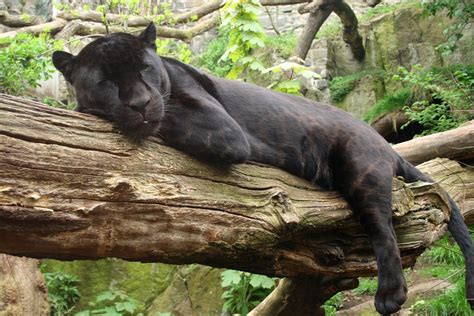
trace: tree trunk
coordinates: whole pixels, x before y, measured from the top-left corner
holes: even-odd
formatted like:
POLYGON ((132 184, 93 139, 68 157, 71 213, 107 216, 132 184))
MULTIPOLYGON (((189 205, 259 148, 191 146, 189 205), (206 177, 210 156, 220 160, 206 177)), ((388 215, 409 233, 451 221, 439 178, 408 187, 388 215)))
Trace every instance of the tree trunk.
MULTIPOLYGON (((300 179, 271 167, 254 164, 245 164, 224 168, 197 161, 171 148, 160 145, 156 139, 139 146, 116 134, 109 123, 88 115, 44 106, 38 103, 4 95, 0 99, 0 241, 0 252, 33 257, 67 259, 93 259, 112 257, 138 261, 156 261, 168 263, 198 263, 281 276, 312 276, 322 274, 336 274, 342 278, 376 274, 376 265, 370 244, 345 202, 338 193, 321 191, 300 179)), ((444 196, 436 184, 406 184, 394 179, 394 218, 404 265, 411 266, 419 254, 445 231, 448 211, 444 196)))
POLYGON ((0 315, 26 315, 45 316, 49 315, 49 304, 47 300, 47 287, 43 277, 39 270, 39 261, 34 259, 24 258, 0 254, 0 315))
POLYGON ((362 61, 365 56, 365 50, 362 42, 362 38, 358 31, 358 22, 357 18, 355 14, 349 5, 345 1, 339 0, 335 0, 333 6, 333 10, 339 17, 343 26, 343 39, 345 43, 349 44, 352 54, 357 61, 362 61))

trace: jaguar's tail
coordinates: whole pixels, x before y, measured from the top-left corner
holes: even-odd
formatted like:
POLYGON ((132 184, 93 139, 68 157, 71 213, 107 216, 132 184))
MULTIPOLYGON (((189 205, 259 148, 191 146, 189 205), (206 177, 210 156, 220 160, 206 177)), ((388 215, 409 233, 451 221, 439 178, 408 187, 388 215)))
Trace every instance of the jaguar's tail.
MULTIPOLYGON (((448 225, 448 230, 451 234, 463 253, 466 267, 466 276, 465 280, 466 284, 466 296, 472 310, 474 310, 474 244, 459 208, 452 198, 447 193, 451 209, 451 216, 448 225)), ((402 176, 408 183, 417 181, 434 182, 435 181, 420 171, 410 163, 400 157, 399 165, 397 172, 397 176, 402 176)))

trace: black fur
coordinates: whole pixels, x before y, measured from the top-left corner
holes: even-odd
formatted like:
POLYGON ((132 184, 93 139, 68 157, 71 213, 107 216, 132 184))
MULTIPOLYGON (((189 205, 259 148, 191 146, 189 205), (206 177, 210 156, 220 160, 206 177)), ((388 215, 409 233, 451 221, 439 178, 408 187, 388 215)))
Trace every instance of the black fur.
MULTIPOLYGON (((141 140, 151 135, 159 135, 170 145, 198 158, 223 163, 239 163, 249 160, 277 166, 327 189, 336 189, 342 193, 371 239, 379 268, 379 284, 375 299, 376 308, 382 315, 398 311, 406 299, 407 289, 392 223, 391 194, 393 176, 403 176, 409 182, 418 180, 432 181, 403 159, 372 128, 339 109, 302 98, 275 92, 245 83, 217 78, 173 59, 156 56, 153 40, 156 36, 154 26, 150 25, 139 37, 121 33, 109 35, 88 45, 76 57, 62 52, 55 52, 53 62, 75 88, 79 105, 77 110, 94 114, 113 121, 125 134, 136 140, 141 140)), ((474 248, 458 207, 451 200, 453 212, 449 230, 461 247, 466 259, 466 287, 471 306, 474 306, 474 248)))

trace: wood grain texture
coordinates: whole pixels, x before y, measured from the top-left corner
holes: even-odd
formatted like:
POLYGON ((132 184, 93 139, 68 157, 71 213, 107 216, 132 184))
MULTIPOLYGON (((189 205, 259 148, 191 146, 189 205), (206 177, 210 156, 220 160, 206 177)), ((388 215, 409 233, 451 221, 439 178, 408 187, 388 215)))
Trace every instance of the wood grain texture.
MULTIPOLYGON (((376 274, 376 264, 369 241, 343 199, 335 192, 323 192, 305 181, 272 167, 249 163, 226 168, 206 164, 160 144, 156 138, 139 145, 133 144, 115 131, 110 123, 88 115, 49 107, 39 103, 0 94, 0 252, 40 258, 75 259, 93 259, 113 257, 136 261, 174 263, 197 263, 280 276, 312 276, 320 273, 351 277, 376 274)), ((445 231, 449 212, 444 194, 437 184, 416 183, 408 185, 394 178, 393 203, 395 225, 404 265, 411 266, 419 254, 445 231)))

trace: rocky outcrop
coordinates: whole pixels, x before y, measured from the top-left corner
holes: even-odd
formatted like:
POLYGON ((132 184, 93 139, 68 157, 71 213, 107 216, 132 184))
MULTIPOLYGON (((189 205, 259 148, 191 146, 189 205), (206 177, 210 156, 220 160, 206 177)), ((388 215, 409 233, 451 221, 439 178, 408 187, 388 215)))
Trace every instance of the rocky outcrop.
MULTIPOLYGON (((367 75, 357 80, 352 91, 347 94, 344 100, 332 103, 362 119, 366 111, 370 108, 386 94, 393 92, 401 88, 401 83, 392 79, 393 75, 397 73, 400 66, 409 69, 414 65, 418 64, 425 69, 435 66, 444 66, 461 63, 466 64, 474 64, 474 52, 471 48, 474 44, 474 23, 466 28, 463 36, 458 44, 458 49, 452 54, 444 56, 435 49, 447 39, 443 31, 454 22, 443 15, 433 16, 425 16, 420 8, 414 5, 380 15, 366 22, 360 24, 360 32, 363 36, 366 49, 366 58, 360 62, 354 59, 349 46, 343 42, 339 33, 333 37, 320 39, 315 41, 308 55, 308 60, 312 65, 313 69, 322 75, 324 81, 336 77, 346 76, 365 71, 371 71, 375 70, 384 71, 385 75, 382 79, 376 76, 367 75)), ((311 88, 314 95, 328 94, 328 89, 319 89, 314 84, 311 88)), ((328 95, 318 100, 328 100, 328 95)))

